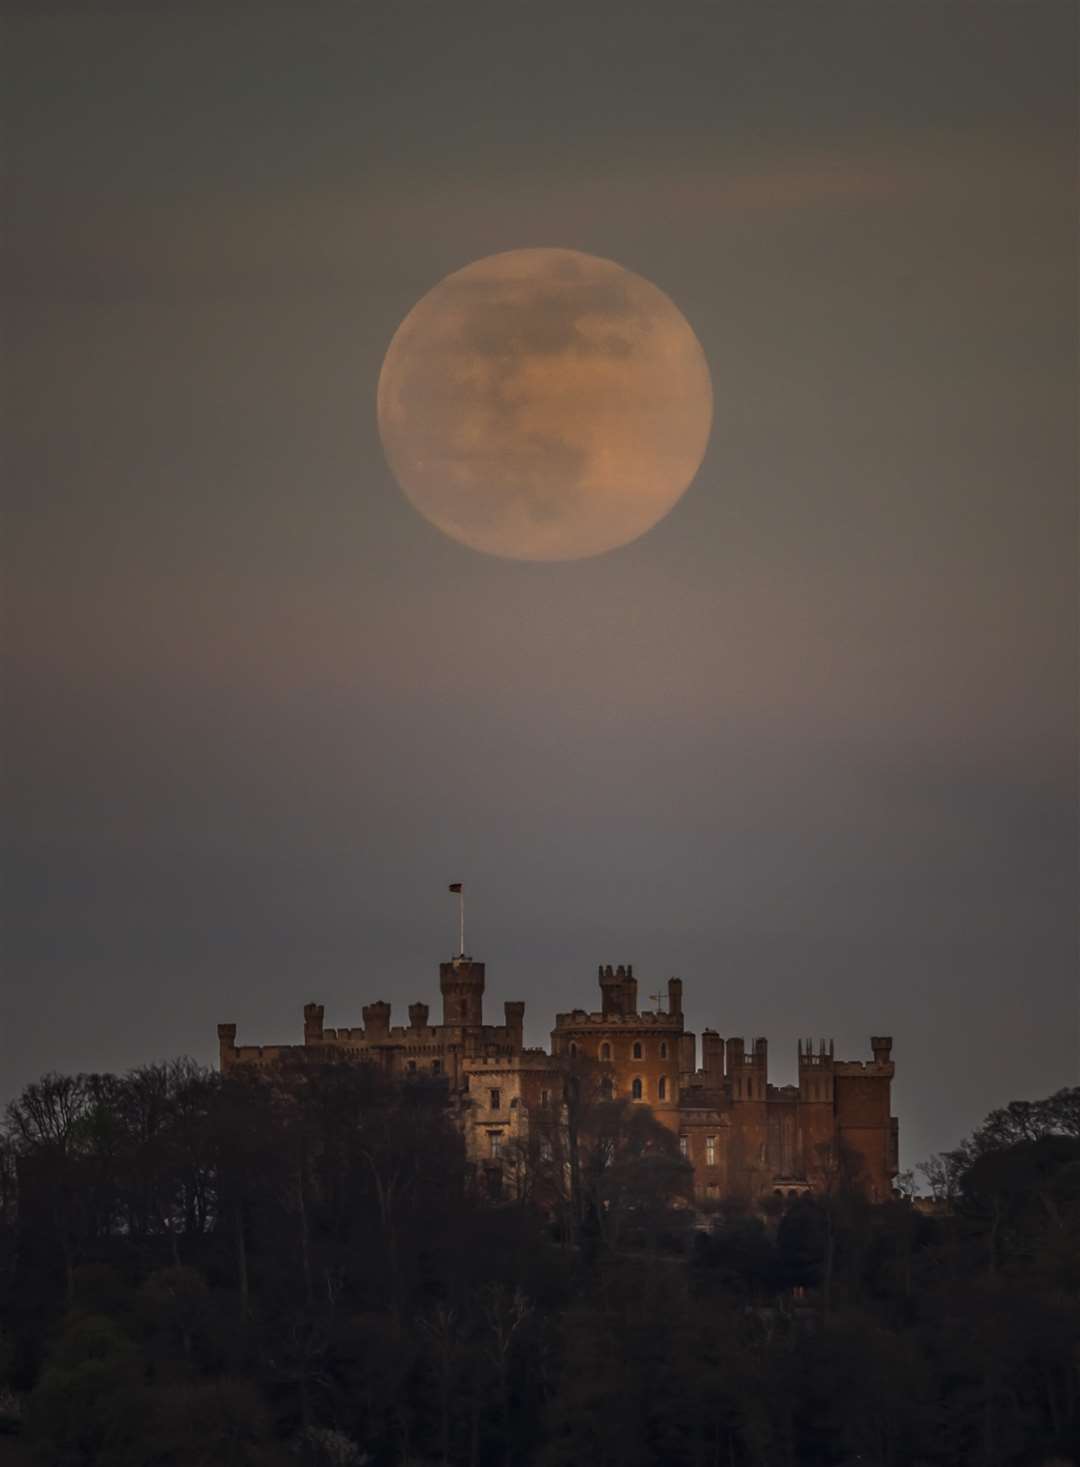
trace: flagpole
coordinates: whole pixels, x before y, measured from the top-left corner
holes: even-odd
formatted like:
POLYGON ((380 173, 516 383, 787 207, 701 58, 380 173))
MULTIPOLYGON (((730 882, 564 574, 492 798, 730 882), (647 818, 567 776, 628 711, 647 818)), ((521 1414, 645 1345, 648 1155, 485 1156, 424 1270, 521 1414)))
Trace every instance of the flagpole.
POLYGON ((464 883, 452 883, 449 887, 450 892, 457 895, 459 899, 459 951, 456 958, 464 958, 464 883))

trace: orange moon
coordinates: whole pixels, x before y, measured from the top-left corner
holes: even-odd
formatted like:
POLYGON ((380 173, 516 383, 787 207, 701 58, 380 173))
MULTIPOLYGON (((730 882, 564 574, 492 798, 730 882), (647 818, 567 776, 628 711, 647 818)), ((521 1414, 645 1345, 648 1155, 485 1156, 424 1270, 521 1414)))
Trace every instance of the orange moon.
POLYGON ((384 357, 377 393, 378 425, 388 462, 405 495, 420 513, 449 537, 486 554, 528 561, 563 561, 595 556, 634 540, 666 516, 690 485, 703 459, 711 428, 714 394, 704 353, 690 325, 667 295, 644 278, 609 260, 563 249, 519 249, 483 258, 447 276, 419 301, 399 326, 384 357))

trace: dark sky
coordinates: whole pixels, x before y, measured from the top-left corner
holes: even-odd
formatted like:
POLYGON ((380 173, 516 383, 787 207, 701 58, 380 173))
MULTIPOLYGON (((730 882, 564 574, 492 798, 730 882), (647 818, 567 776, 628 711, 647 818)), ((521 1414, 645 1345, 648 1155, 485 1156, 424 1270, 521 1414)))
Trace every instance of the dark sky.
POLYGON ((123 1067, 184 1052, 212 1060, 218 1020, 236 1020, 242 1042, 297 1040, 303 1001, 323 1000, 329 1023, 358 1023, 364 1001, 430 999, 457 933, 448 881, 467 882, 471 951, 488 961, 490 1003, 526 998, 528 1037, 544 1042, 556 1009, 594 1005, 596 964, 633 961, 643 985, 681 974, 692 1028, 770 1037, 772 1079, 792 1080, 797 1035, 835 1036, 839 1054, 862 1058, 871 1032, 893 1034, 905 1165, 955 1141, 993 1105, 1077 1082, 1076 8, 1070 3, 494 4, 35 4, 6 23, 12 223, 5 266, 11 662, 6 676, 8 919, 0 1069, 5 1095, 45 1069, 123 1067), (563 565, 501 562, 453 544, 411 510, 384 464, 373 415, 378 368, 397 323, 434 282, 479 256, 550 244, 614 258, 670 294, 703 342, 717 395, 714 435, 698 480, 668 519, 622 551, 563 565))

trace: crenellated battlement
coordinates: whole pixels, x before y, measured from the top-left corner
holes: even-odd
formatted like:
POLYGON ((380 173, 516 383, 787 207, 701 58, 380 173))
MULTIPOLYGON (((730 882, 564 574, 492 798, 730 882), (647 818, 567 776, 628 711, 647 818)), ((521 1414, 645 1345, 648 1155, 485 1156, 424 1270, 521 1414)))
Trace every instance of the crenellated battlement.
POLYGON ((889 1078, 895 1074, 895 1065, 891 1062, 881 1063, 872 1061, 835 1061, 833 1068, 833 1075, 840 1077, 867 1076, 889 1078))
POLYGON ((762 1037, 755 1038, 751 1049, 747 1052, 744 1039, 737 1037, 726 1040, 727 1065, 729 1074, 734 1070, 741 1068, 748 1069, 761 1069, 767 1065, 767 1040, 762 1037))
POLYGON ((628 1029, 639 1027, 655 1028, 660 1027, 681 1030, 683 1021, 681 1014, 672 1014, 662 1011, 647 1010, 631 1014, 614 1013, 610 1014, 575 1010, 570 1012, 556 1014, 555 1029, 586 1028, 606 1029, 614 1027, 628 1029))
POLYGON ((827 1041, 823 1038, 818 1041, 818 1047, 815 1052, 813 1039, 799 1039, 798 1044, 798 1063, 800 1068, 828 1068, 834 1063, 834 1042, 831 1038, 827 1041))

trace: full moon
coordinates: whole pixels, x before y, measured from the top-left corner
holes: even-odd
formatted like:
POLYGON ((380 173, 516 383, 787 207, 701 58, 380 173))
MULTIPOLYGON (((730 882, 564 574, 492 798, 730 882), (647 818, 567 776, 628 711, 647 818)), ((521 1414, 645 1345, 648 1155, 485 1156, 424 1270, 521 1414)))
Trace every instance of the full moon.
POLYGON ((408 499, 422 515, 452 539, 488 554, 528 561, 564 561, 598 555, 636 539, 666 515, 689 487, 704 456, 712 421, 712 386, 703 350, 686 319, 661 289, 612 261, 565 249, 535 247, 485 257, 447 276, 419 301, 400 324, 387 351, 378 383, 377 408, 380 433, 390 467, 408 499))

